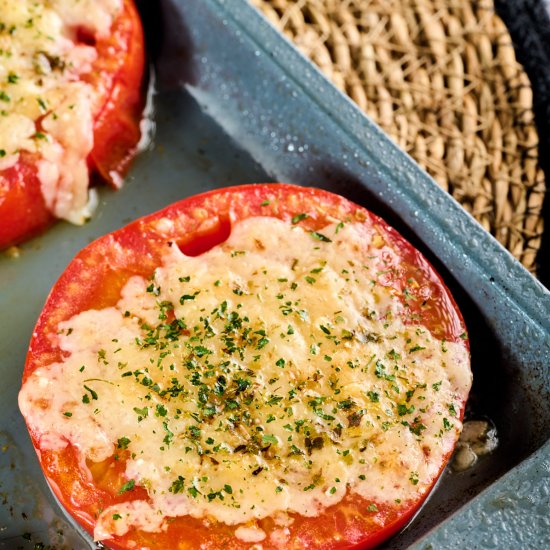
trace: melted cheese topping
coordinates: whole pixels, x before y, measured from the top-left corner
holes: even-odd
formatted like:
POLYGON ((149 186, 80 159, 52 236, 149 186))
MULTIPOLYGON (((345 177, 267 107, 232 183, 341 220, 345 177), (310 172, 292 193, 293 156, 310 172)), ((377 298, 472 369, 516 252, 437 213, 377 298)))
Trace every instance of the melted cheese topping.
MULTIPOLYGON (((127 453, 125 490, 138 485, 147 488, 149 500, 114 505, 101 512, 94 535, 98 540, 125 533, 133 526, 150 532, 166 528, 166 517, 187 515, 218 520, 236 526, 235 535, 248 542, 260 542, 266 535, 253 520, 293 512, 312 517, 340 501, 349 490, 376 504, 412 499, 431 485, 462 426, 456 416, 472 384, 466 345, 437 340, 424 327, 405 325, 400 318, 404 307, 391 290, 377 283, 371 257, 378 254, 392 255, 375 230, 360 224, 331 225, 316 234, 272 218, 250 218, 235 225, 229 240, 198 257, 187 257, 174 245, 167 245, 169 251, 151 281, 135 276, 127 282, 116 307, 85 311, 60 324, 59 344, 67 359, 35 370, 20 393, 20 406, 42 449, 62 449, 71 442, 85 458, 98 462, 118 453, 127 453)), ((284 528, 275 535, 285 538, 284 528)))
POLYGON ((97 55, 95 47, 77 43, 77 29, 84 28, 96 37, 107 35, 114 18, 122 8, 122 0, 53 0, 45 3, 33 0, 0 0, 0 171, 16 164, 22 151, 38 155, 38 174, 46 206, 55 216, 80 225, 93 213, 96 200, 95 194, 88 194, 89 176, 86 160, 93 147, 93 115, 97 100, 93 88, 88 84, 80 81, 81 76, 90 72, 97 55))

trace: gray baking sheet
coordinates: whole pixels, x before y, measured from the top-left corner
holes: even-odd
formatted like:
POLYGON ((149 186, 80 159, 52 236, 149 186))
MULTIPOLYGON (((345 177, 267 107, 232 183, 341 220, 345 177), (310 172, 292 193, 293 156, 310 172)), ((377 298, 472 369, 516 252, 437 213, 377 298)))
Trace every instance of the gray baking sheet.
POLYGON ((54 281, 77 251, 98 236, 179 199, 217 187, 241 183, 283 181, 325 188, 346 196, 383 216, 426 254, 442 274, 459 302, 470 331, 475 382, 468 414, 473 418, 490 418, 497 426, 501 446, 470 470, 459 475, 446 472, 433 495, 411 526, 384 546, 396 549, 418 544, 418 548, 489 547, 547 548, 548 534, 547 517, 550 506, 550 378, 547 373, 550 362, 550 294, 394 144, 242 0, 163 0, 142 3, 159 93, 154 97, 156 134, 153 144, 135 160, 122 191, 102 190, 99 212, 92 221, 80 229, 62 223, 22 247, 20 258, 0 257, 0 504, 0 549, 34 548, 37 543, 75 549, 91 547, 59 510, 44 482, 16 402, 27 346, 36 318, 54 281), (534 528, 517 530, 502 527, 523 523, 527 513, 534 528))

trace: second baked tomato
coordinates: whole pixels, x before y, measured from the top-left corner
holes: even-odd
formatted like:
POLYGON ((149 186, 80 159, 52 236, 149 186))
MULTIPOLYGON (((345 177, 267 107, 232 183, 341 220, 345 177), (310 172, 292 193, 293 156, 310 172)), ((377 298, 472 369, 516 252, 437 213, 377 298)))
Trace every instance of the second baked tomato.
MULTIPOLYGON (((132 0, 122 0, 116 16, 108 30, 102 27, 105 15, 97 6, 68 0, 56 4, 65 16, 67 31, 74 35, 71 42, 61 35, 56 43, 42 45, 32 38, 41 35, 18 19, 24 16, 31 22, 33 14, 39 22, 56 17, 55 12, 34 13, 42 4, 13 2, 13 8, 3 13, 3 24, 13 29, 7 37, 14 52, 26 48, 33 59, 32 69, 22 70, 17 63, 17 53, 10 57, 6 82, 0 85, 0 95, 8 126, 0 124, 0 249, 19 243, 40 232, 59 217, 81 224, 92 208, 85 204, 88 185, 93 174, 117 188, 140 139, 140 123, 144 102, 143 80, 145 60, 143 32, 138 12, 132 0), (73 106, 56 79, 60 80, 71 71, 75 73, 66 80, 75 98, 84 93, 92 105, 89 114, 72 113, 73 106), (62 203, 75 202, 76 213, 62 203), (92 86, 85 90, 78 88, 78 81, 92 86), (98 29, 90 30, 87 21, 93 22, 98 29), (78 157, 91 148, 78 165, 78 157), (88 10, 88 15, 80 13, 78 9, 88 10), (87 159, 90 175, 84 165, 87 159), (74 14, 75 24, 70 23, 74 14)), ((104 2, 100 6, 116 6, 117 2, 104 2)), ((20 67, 29 67, 23 55, 20 67)))

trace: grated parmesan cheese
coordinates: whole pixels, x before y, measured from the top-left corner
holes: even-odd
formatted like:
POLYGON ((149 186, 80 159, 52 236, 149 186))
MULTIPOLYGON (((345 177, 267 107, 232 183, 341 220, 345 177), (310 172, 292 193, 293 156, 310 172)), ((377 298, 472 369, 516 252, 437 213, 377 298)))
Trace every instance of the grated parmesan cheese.
MULTIPOLYGON (((246 542, 261 542, 267 536, 254 522, 270 515, 282 527, 291 512, 314 517, 352 492, 376 504, 413 499, 431 485, 445 457, 454 446, 462 425, 456 415, 470 388, 469 355, 465 344, 440 341, 422 327, 403 324, 403 303, 387 288, 377 283, 372 255, 392 252, 376 240, 375 230, 360 224, 329 225, 316 235, 273 218, 250 218, 235 224, 228 241, 199 256, 187 257, 172 243, 152 280, 134 276, 126 283, 117 306, 83 312, 60 324, 59 344, 67 358, 35 370, 23 386, 18 402, 32 432, 40 434, 39 448, 59 450, 71 443, 87 460, 100 461, 127 449, 126 480, 147 489, 148 500, 111 505, 100 514, 94 534, 98 541, 134 528, 157 532, 168 527, 165 518, 188 515, 235 525, 235 535, 246 542)), ((289 529, 280 529, 271 535, 284 541, 289 529)))

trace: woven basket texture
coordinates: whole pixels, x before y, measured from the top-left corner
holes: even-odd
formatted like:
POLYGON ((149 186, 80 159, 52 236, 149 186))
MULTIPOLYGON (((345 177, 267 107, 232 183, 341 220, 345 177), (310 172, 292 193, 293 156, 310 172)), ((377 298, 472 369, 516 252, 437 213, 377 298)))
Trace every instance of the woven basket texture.
POLYGON ((527 76, 517 61, 510 36, 504 24, 495 12, 492 0, 251 0, 275 26, 291 39, 305 55, 309 57, 337 87, 345 93, 449 192, 530 271, 534 272, 536 255, 540 245, 544 222, 541 213, 545 190, 545 178, 538 161, 538 134, 534 123, 532 89, 527 76))

